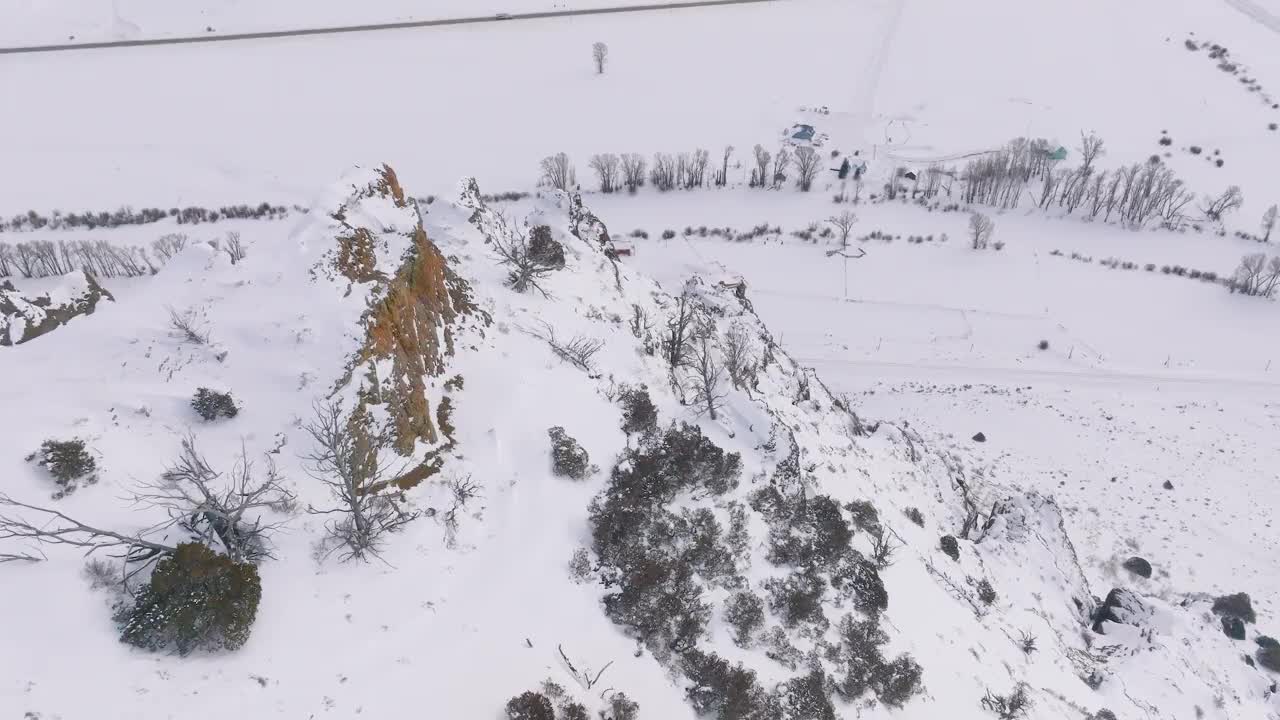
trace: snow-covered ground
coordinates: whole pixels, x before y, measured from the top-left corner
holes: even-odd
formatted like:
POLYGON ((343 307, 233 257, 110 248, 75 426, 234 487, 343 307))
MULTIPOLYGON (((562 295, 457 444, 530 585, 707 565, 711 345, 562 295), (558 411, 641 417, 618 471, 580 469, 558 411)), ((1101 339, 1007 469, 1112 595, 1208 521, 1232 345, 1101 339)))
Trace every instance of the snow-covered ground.
MULTIPOLYGON (((1277 635, 1280 360, 1278 304, 1159 271, 1168 264, 1230 276, 1243 254, 1272 249, 1227 233, 1136 231, 1022 210, 993 214, 1000 251, 968 249, 965 214, 886 204, 833 205, 841 186, 825 172, 810 195, 745 188, 751 145, 773 146, 793 122, 812 123, 832 147, 869 158, 873 185, 897 164, 913 168, 997 147, 1015 135, 1046 136, 1074 152, 1080 130, 1095 130, 1108 142, 1103 168, 1160 155, 1202 195, 1240 184, 1247 202, 1226 227, 1251 232, 1276 195, 1280 110, 1280 67, 1273 0, 1018 2, 1014 0, 789 0, 772 4, 202 46, 0 56, 0 83, 11 102, 0 143, 0 213, 270 202, 315 207, 280 220, 0 234, 0 242, 86 240, 145 247, 165 232, 187 232, 191 245, 153 277, 102 280, 117 301, 25 345, 0 350, 0 493, 44 503, 49 479, 21 458, 48 437, 84 436, 100 460, 101 479, 57 504, 74 517, 132 530, 158 519, 126 496, 173 460, 181 433, 195 428, 210 458, 272 454, 305 503, 327 500, 301 467, 310 405, 338 384, 353 349, 357 304, 307 272, 335 238, 326 229, 334 195, 316 192, 354 164, 390 161, 413 196, 435 195, 425 226, 494 320, 450 362, 467 383, 456 395, 457 444, 448 477, 470 474, 483 489, 456 527, 425 517, 388 543, 384 565, 319 562, 313 555, 323 522, 299 512, 262 568, 264 599, 250 643, 238 653, 180 659, 136 651, 118 643, 106 593, 89 591, 78 552, 51 552, 47 563, 1 565, 0 617, 12 618, 0 640, 0 715, 58 718, 387 717, 498 718, 504 700, 549 678, 572 685, 556 646, 595 671, 612 661, 606 684, 641 701, 641 718, 693 718, 681 685, 602 613, 602 586, 569 582, 569 555, 591 542, 588 509, 628 442, 617 428, 616 382, 648 382, 663 419, 696 422, 719 446, 744 453, 743 497, 780 464, 774 430, 796 433, 809 491, 874 502, 904 545, 884 577, 891 599, 883 621, 894 653, 909 652, 924 665, 924 693, 901 709, 841 702, 843 718, 989 717, 978 699, 1025 679, 1035 692, 1034 719, 1081 717, 1107 706, 1122 719, 1277 718, 1274 676, 1243 664, 1257 634, 1277 635), (661 325, 689 274, 746 278, 748 300, 782 351, 755 392, 734 391, 716 422, 677 400, 663 368, 626 326, 639 306, 661 325), (485 190, 541 193, 500 209, 544 219, 569 246, 569 268, 546 281, 550 296, 513 294, 466 207, 451 207, 461 175, 478 175, 485 190), (736 146, 728 189, 596 195, 586 158, 597 152, 719 151, 736 146), (564 201, 533 187, 540 158, 562 150, 574 157, 586 201, 617 239, 644 230, 617 274, 592 243, 569 237, 564 201), (1007 510, 984 543, 965 542, 957 565, 937 551, 939 534, 960 534, 958 477, 1007 510), (1135 588, 1150 608, 1138 625, 1091 635, 1082 614, 1113 587, 1135 588), (542 323, 604 341, 596 379, 566 365, 531 335, 542 323), (580 485, 549 474, 547 426, 563 425, 604 469, 580 485), (853 241, 867 256, 841 263, 829 237, 812 244, 789 236, 846 208, 859 213, 854 238, 877 231, 897 238, 853 241), (1201 595, 1248 591, 1260 616, 1246 644, 1228 640, 1201 595), (187 405, 193 387, 232 388, 246 408, 234 421, 200 425, 187 405), (168 330, 168 307, 196 309, 213 336, 212 348, 183 345, 168 330), (1263 89, 1252 91, 1185 40, 1222 43, 1263 89), (805 366, 879 431, 852 437, 834 399, 806 383, 805 366), (782 228, 782 239, 737 243, 701 236, 700 227, 747 230, 762 223, 782 228), (236 265, 201 241, 242 234, 249 257, 236 265), (1101 687, 1091 690, 1079 662, 1093 653, 1109 654, 1101 687), (1000 593, 992 609, 972 607, 971 583, 990 577, 1000 593), (607 74, 595 76, 589 50, 596 40, 611 46, 607 74), (1133 554, 1152 561, 1150 581, 1119 568, 1133 554), (1042 651, 1025 657, 1016 640, 1031 628, 1042 651), (923 510, 923 528, 901 519, 907 506, 923 510), (1134 271, 1103 267, 1107 258, 1138 264, 1134 271)), ((565 2, 479 3, 212 3, 199 12, 158 1, 27 3, 0 10, 0 40, 31 42, 235 31, 547 9, 565 2)), ((707 646, 772 683, 794 674, 730 640, 717 606, 707 646)), ((782 572, 763 559, 766 530, 753 514, 750 584, 782 572)), ((701 296, 727 313, 716 322, 756 324, 728 295, 703 287, 701 296)), ((447 491, 435 482, 409 493, 416 508, 445 508, 447 491)), ((58 293, 59 279, 12 279, 22 293, 58 293)), ((403 231, 410 215, 375 207, 373 218, 403 231)), ((577 694, 595 710, 599 691, 577 694)))

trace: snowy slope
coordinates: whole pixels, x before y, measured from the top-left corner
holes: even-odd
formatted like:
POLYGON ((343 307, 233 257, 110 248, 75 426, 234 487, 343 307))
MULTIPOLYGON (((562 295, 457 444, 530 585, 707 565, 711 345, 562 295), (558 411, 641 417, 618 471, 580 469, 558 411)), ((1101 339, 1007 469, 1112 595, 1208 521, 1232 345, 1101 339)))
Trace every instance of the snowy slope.
MULTIPOLYGON (((21 651, 0 655, 0 708, 46 717, 366 716, 499 717, 504 700, 550 677, 591 707, 603 706, 600 693, 577 688, 558 651, 594 671, 611 661, 604 684, 641 702, 641 718, 692 718, 681 680, 608 620, 599 604, 609 587, 571 581, 567 564, 576 547, 591 546, 587 508, 627 444, 612 397, 621 383, 648 385, 663 421, 695 422, 716 445, 743 455, 738 487, 719 497, 680 496, 677 506, 708 508, 720 516, 768 484, 839 501, 870 500, 901 543, 894 564, 885 570, 887 654, 911 653, 923 667, 923 692, 896 711, 869 699, 835 703, 842 717, 984 717, 979 699, 1025 680, 1033 692, 1032 718, 1082 717, 1106 706, 1122 717, 1207 717, 1263 718, 1278 711, 1269 676, 1238 659, 1247 646, 1224 637, 1205 600, 1185 595, 1204 586, 1170 577, 1128 608, 1138 619, 1090 632, 1090 612, 1111 583, 1076 558, 1084 555, 1049 487, 1037 489, 965 445, 891 419, 864 436, 816 376, 802 370, 746 305, 708 274, 689 288, 723 333, 736 323, 748 328, 761 364, 755 390, 729 390, 715 422, 671 393, 663 360, 645 353, 627 323, 638 306, 660 328, 674 310, 674 299, 626 262, 614 266, 568 197, 546 197, 528 212, 529 223, 547 223, 566 248, 567 267, 542 281, 547 294, 512 292, 486 238, 502 220, 464 187, 462 200, 422 206, 428 232, 493 324, 462 333, 441 377, 462 376, 462 389, 430 385, 431 398, 450 393, 456 442, 440 475, 407 493, 412 506, 438 510, 389 540, 382 563, 346 564, 314 557, 322 523, 302 513, 288 517, 273 560, 263 564, 264 601, 250 643, 239 653, 178 659, 129 649, 115 639, 106 595, 88 590, 77 551, 50 549, 48 562, 0 566, 6 582, 25 591, 0 595, 0 614, 32 620, 12 626, 5 642, 21 651), (546 428, 562 424, 603 469, 581 484, 551 475, 546 428), (590 375, 558 359, 541 338, 550 326, 562 337, 583 336, 604 342, 590 375), (999 508, 952 561, 937 548, 940 534, 959 534, 968 495, 973 508, 999 508), (449 525, 447 480, 468 475, 483 493, 449 525), (990 608, 976 599, 973 582, 988 578, 999 594, 990 608), (1020 630, 1037 635, 1039 651, 1027 656, 1018 646, 1020 630), (909 506, 921 510, 920 527, 903 516, 909 506)), ((252 459, 271 456, 305 503, 325 504, 324 491, 300 467, 310 441, 298 426, 342 378, 360 343, 364 301, 378 286, 316 279, 342 233, 331 215, 388 239, 377 267, 394 269, 401 240, 417 223, 413 209, 367 193, 378 177, 363 170, 345 179, 297 223, 264 223, 245 233, 249 256, 237 264, 199 243, 89 317, 0 356, 0 376, 23 380, 3 386, 5 406, 25 409, 6 416, 4 468, 14 480, 5 491, 32 504, 46 502, 50 480, 19 457, 46 437, 84 436, 99 459, 100 481, 59 502, 58 510, 102 524, 139 529, 156 519, 126 500, 131 488, 162 471, 187 428, 196 432, 207 456, 229 462, 241 442, 252 459), (198 384, 232 390, 245 406, 236 419, 201 425, 185 402, 198 384), (168 306, 197 307, 213 339, 209 346, 182 345, 166 328, 168 306)), ((727 592, 709 584, 705 597, 715 607, 702 648, 752 668, 765 688, 803 673, 733 644, 719 612, 727 592)), ((755 589, 789 571, 768 561, 767 519, 757 510, 748 510, 751 538, 739 570, 755 589)), ((834 636, 790 631, 802 654, 834 636)), ((853 609, 830 595, 822 607, 833 624, 853 609)), ((855 534, 853 549, 869 554, 867 534, 855 534)))

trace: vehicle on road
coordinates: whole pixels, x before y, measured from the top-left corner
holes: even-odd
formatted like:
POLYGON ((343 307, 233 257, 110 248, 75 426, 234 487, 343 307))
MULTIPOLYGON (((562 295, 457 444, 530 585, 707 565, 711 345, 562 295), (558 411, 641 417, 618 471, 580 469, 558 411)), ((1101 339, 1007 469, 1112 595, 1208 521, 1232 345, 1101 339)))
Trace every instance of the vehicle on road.
POLYGON ((494 16, 494 20, 508 20, 512 18, 511 13, 499 13, 494 16))

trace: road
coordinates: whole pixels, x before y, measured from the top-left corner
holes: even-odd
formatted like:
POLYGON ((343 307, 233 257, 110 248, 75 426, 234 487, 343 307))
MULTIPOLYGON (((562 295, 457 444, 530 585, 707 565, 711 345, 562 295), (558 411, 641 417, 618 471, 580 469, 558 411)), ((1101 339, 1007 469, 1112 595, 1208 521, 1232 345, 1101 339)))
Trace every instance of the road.
POLYGON ((685 9, 776 2, 781 0, 694 0, 689 2, 655 3, 591 9, 565 10, 414 21, 302 29, 133 40, 77 43, 0 48, 0 55, 82 51, 103 49, 228 42, 411 29, 486 23, 500 23, 555 18, 685 9))

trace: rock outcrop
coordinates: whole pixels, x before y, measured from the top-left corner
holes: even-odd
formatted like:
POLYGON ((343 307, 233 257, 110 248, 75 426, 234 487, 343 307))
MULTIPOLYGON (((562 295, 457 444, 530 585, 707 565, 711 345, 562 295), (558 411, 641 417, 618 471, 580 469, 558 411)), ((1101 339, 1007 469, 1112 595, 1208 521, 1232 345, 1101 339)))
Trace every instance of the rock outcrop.
POLYGON ((113 296, 98 284, 92 276, 79 270, 63 277, 61 285, 50 293, 32 298, 25 297, 9 282, 0 282, 0 346, 8 346, 21 344, 46 334, 68 323, 75 317, 92 314, 103 299, 114 300, 113 296))

